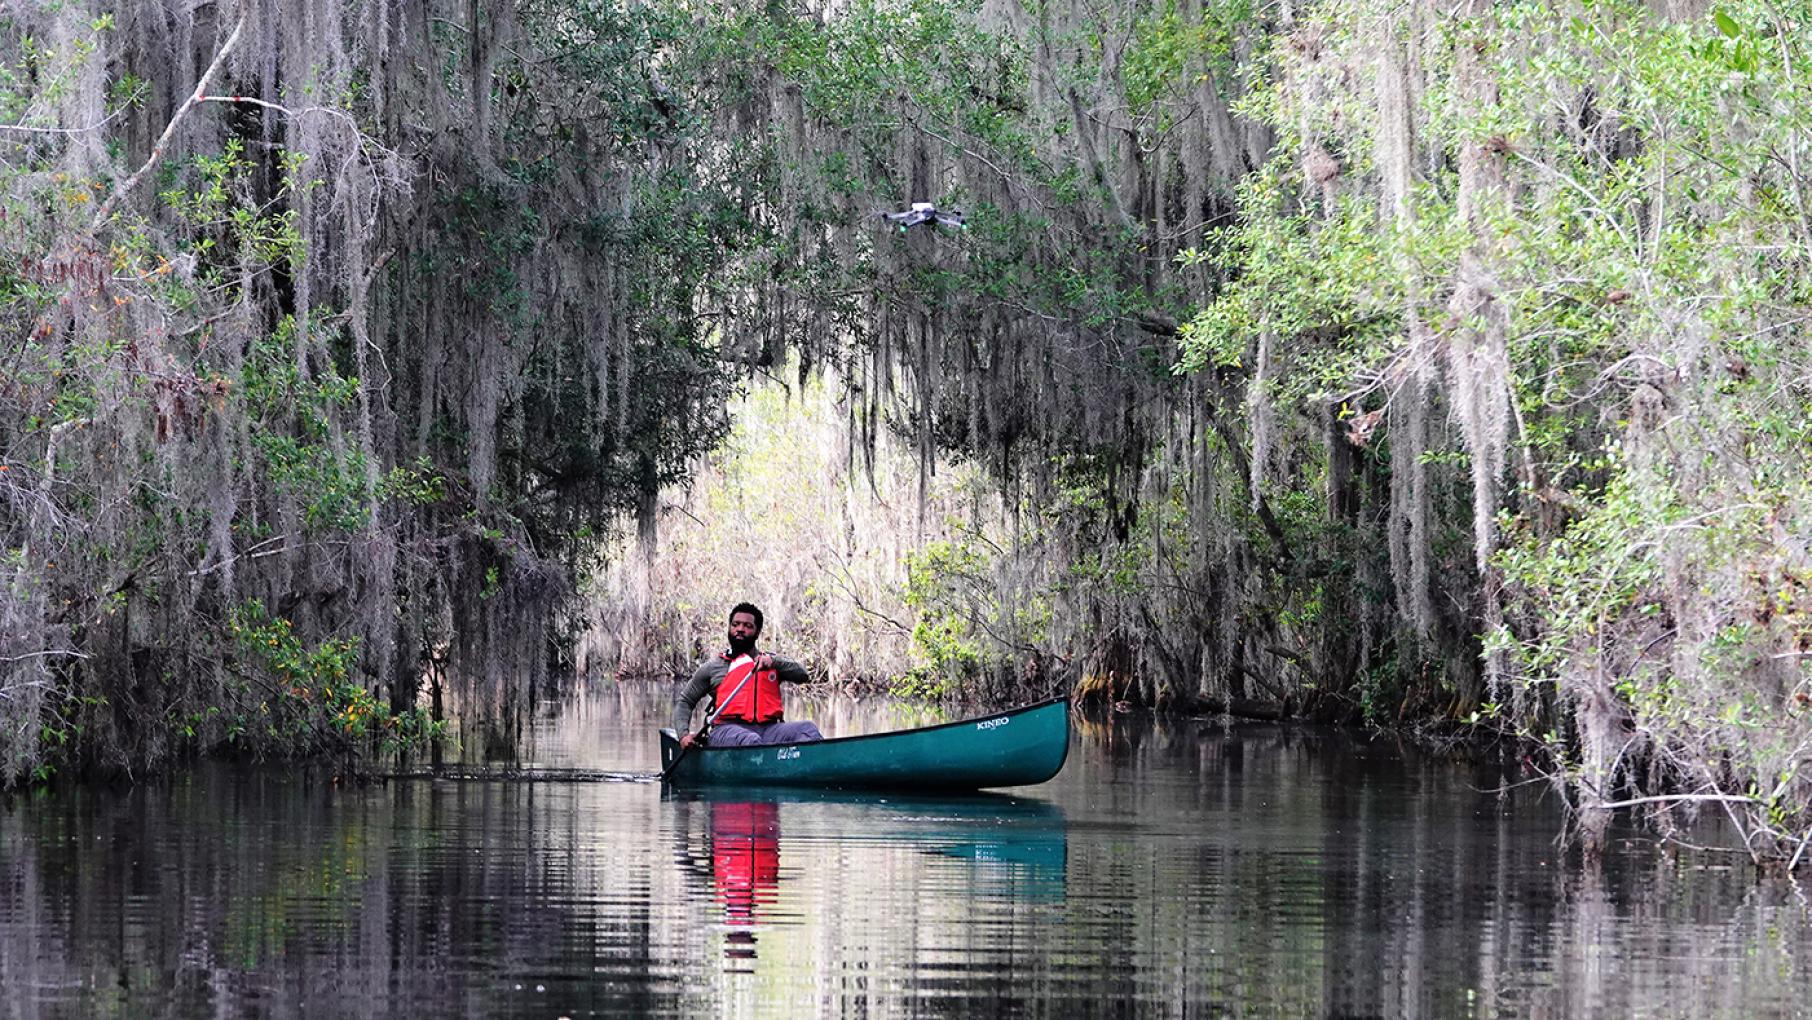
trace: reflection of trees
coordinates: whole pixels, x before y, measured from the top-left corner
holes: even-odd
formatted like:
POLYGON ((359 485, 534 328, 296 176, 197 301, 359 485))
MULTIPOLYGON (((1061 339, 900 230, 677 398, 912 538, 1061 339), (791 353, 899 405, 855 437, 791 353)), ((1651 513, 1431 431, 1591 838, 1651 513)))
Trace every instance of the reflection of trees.
MULTIPOLYGON (((653 786, 410 782, 345 790, 211 771, 118 794, 78 789, 0 811, 0 1015, 138 1016, 253 1012, 271 1016, 758 1014, 909 1015, 1589 1016, 1790 1014, 1807 996, 1812 919, 1791 886, 1694 858, 1656 860, 1615 843, 1602 872, 1587 873, 1553 853, 1553 811, 1536 787, 1490 796, 1502 778, 1338 732, 1117 718, 1099 739, 1085 735, 1059 779, 1028 797, 775 796, 773 883, 757 892, 760 959, 724 958, 734 945, 714 870, 712 802, 661 799, 653 786)), ((571 746, 548 736, 547 761, 617 769, 641 739, 610 723, 659 724, 664 700, 616 703, 614 691, 581 711, 571 746)))
POLYGON ((253 1007, 270 1015, 390 1016, 447 1009, 470 1015, 499 1015, 522 1009, 620 1013, 671 1012, 684 989, 653 962, 651 947, 664 941, 655 925, 647 866, 592 845, 599 831, 642 820, 617 817, 604 826, 581 788, 500 783, 398 783, 387 788, 331 792, 281 780, 201 773, 117 795, 78 791, 40 811, 11 810, 0 818, 0 985, 23 1015, 35 1015, 32 997, 74 1016, 230 1015, 253 1007))
POLYGON ((1812 912, 1781 883, 1755 884, 1747 867, 1708 877, 1690 863, 1615 855, 1598 873, 1585 872, 1553 846, 1555 811, 1533 786, 1492 794, 1517 778, 1490 767, 1465 767, 1341 731, 1181 722, 1163 725, 1121 716, 1096 723, 1106 731, 1073 754, 1062 782, 1087 790, 1105 815, 1129 820, 1091 839, 1072 833, 1070 903, 1091 906, 1066 918, 1066 940, 1083 949, 1066 958, 1067 986, 1106 1006, 1114 995, 1145 1003, 1216 1003, 1265 1015, 1436 1017, 1467 1015, 1741 1015, 1803 999, 1812 944, 1812 912))

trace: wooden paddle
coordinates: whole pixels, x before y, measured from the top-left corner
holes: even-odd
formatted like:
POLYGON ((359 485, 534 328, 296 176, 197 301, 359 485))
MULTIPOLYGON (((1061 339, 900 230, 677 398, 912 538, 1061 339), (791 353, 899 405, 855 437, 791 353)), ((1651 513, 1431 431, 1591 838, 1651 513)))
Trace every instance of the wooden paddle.
POLYGON ((676 767, 689 751, 705 734, 713 726, 717 719, 735 698, 740 691, 759 670, 753 667, 735 687, 730 694, 693 735, 693 745, 687 745, 683 743, 672 762, 661 772, 660 781, 665 782, 676 767))

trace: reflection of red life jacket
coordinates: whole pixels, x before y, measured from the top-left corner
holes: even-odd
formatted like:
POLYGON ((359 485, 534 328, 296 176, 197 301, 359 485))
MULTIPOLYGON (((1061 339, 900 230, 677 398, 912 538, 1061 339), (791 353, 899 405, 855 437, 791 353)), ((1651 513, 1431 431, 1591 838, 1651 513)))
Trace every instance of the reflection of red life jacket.
POLYGON ((719 719, 758 724, 782 720, 782 703, 778 673, 773 669, 759 671, 746 683, 742 682, 754 669, 754 659, 748 655, 734 657, 713 697, 721 710, 719 719))
POLYGON ((725 910, 727 924, 746 925, 755 923, 757 906, 770 901, 778 880, 779 860, 778 804, 772 802, 720 802, 712 805, 711 818, 713 872, 717 898, 725 910))

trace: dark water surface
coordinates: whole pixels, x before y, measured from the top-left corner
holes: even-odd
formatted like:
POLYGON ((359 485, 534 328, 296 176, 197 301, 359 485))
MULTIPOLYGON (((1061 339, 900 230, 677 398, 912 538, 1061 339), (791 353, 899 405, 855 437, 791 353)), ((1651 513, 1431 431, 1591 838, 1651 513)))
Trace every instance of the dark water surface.
MULTIPOLYGON (((1538 786, 1494 794, 1499 776, 1338 731, 1123 720, 1083 726, 1059 779, 1013 796, 938 798, 764 794, 677 796, 647 782, 544 783, 407 779, 354 788, 214 766, 124 791, 70 790, 18 799, 0 813, 0 1017, 767 1016, 1718 1017, 1803 1015, 1812 997, 1812 909, 1793 883, 1756 880, 1745 864, 1661 855, 1641 839, 1621 839, 1602 873, 1587 873, 1554 852, 1559 815, 1538 786)), ((538 729, 535 766, 649 772, 668 693, 607 686, 538 729)), ((827 733, 850 735, 936 720, 922 709, 833 701, 811 706, 827 733)))

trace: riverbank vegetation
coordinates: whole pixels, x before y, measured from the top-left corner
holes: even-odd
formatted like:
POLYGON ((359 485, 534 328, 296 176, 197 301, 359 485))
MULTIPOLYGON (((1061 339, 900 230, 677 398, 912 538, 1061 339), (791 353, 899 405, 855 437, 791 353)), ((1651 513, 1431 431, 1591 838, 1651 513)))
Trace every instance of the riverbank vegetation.
POLYGON ((864 0, 839 4, 307 3, 281 11, 230 3, 181 12, 80 2, 5 16, 0 81, 0 311, 8 338, 0 420, 5 575, 0 604, 0 771, 10 783, 73 765, 129 770, 220 747, 264 754, 423 740, 448 716, 502 748, 564 676, 667 669, 716 637, 716 594, 745 573, 831 674, 984 699, 1063 689, 1155 707, 1297 715, 1518 742, 1568 795, 1589 843, 1611 805, 1725 811, 1757 859, 1806 860, 1812 600, 1812 364, 1808 364, 1807 4, 1678 2, 1253 4, 1248 0, 864 0), (710 468, 740 389, 746 409, 788 425, 801 452, 745 431, 732 448, 760 456, 710 468), (873 215, 915 200, 965 211, 966 228, 890 229, 873 215), (810 420, 774 416, 782 386, 810 420))

